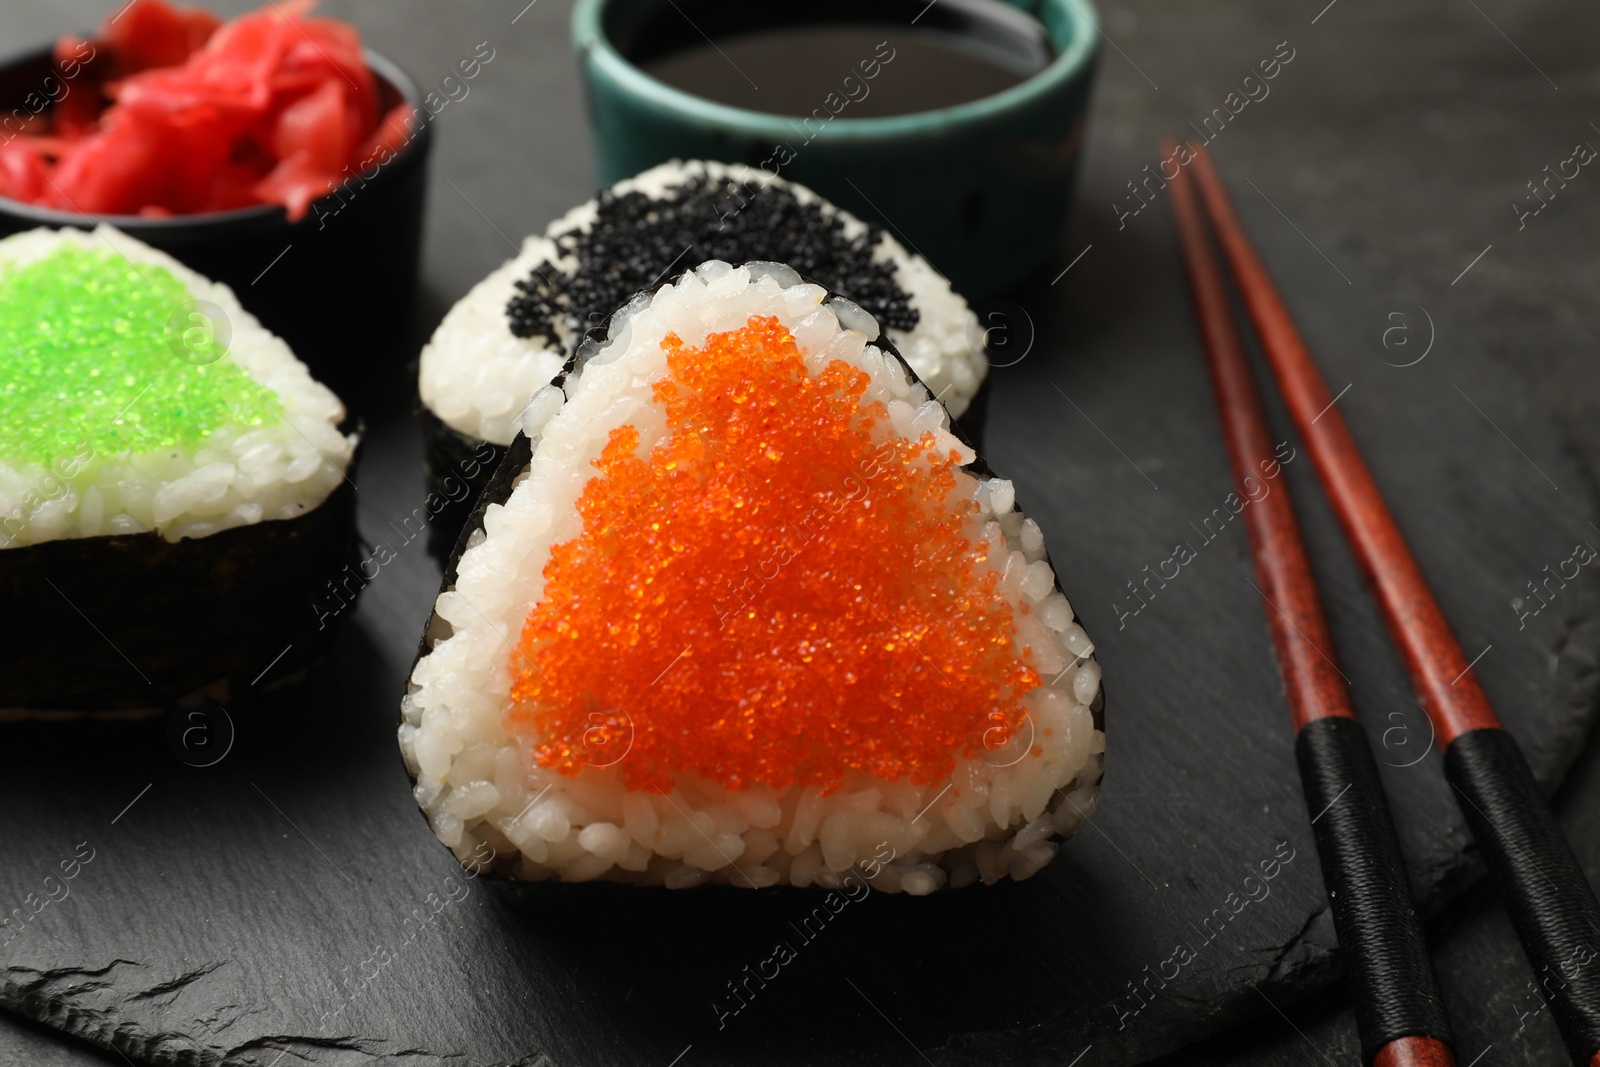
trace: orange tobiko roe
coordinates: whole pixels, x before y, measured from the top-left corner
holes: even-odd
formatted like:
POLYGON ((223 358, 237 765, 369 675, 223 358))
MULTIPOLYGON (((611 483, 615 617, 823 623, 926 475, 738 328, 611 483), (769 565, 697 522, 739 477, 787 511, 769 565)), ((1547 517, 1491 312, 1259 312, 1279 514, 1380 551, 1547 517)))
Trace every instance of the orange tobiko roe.
POLYGON ((791 334, 774 318, 751 317, 746 327, 708 337, 698 349, 669 334, 663 343, 670 372, 653 386, 653 398, 666 415, 667 435, 644 450, 633 425, 614 428, 578 503, 583 534, 552 547, 541 599, 527 617, 510 663, 514 681, 506 728, 531 741, 538 764, 569 775, 616 762, 628 788, 669 790, 685 772, 735 790, 757 782, 781 789, 797 783, 834 791, 852 770, 926 786, 950 775, 958 756, 975 754, 986 731, 1015 732, 1025 715, 1019 698, 1040 683, 1030 650, 1016 651, 1013 611, 987 561, 987 542, 969 535, 975 502, 954 498, 960 454, 938 455, 932 432, 912 441, 891 433, 883 403, 862 403, 869 376, 838 359, 811 377, 791 334))

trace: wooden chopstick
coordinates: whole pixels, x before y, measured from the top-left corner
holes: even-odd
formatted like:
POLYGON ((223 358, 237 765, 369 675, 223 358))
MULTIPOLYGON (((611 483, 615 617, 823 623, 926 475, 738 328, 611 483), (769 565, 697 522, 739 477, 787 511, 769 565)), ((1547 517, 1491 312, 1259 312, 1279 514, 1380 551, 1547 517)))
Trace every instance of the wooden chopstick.
MULTIPOLYGON (((1365 1063, 1391 1067, 1451 1067, 1454 1063, 1449 1025, 1410 894, 1402 855, 1370 746, 1352 708, 1287 487, 1283 483, 1263 490, 1279 471, 1266 418, 1225 292, 1222 274, 1187 176, 1172 180, 1173 206, 1193 304, 1238 495, 1251 502, 1243 511, 1265 612, 1296 733, 1296 757, 1355 1009, 1365 1063)), ((1162 154, 1170 159, 1175 148, 1169 143, 1162 154)))
POLYGON ((1390 635, 1400 651, 1414 690, 1444 749, 1445 771, 1533 969, 1549 995, 1552 1012, 1575 1064, 1600 1067, 1600 907, 1518 745, 1500 723, 1381 494, 1282 299, 1240 223, 1205 150, 1195 148, 1188 164, 1272 370, 1337 518, 1377 598, 1390 635))

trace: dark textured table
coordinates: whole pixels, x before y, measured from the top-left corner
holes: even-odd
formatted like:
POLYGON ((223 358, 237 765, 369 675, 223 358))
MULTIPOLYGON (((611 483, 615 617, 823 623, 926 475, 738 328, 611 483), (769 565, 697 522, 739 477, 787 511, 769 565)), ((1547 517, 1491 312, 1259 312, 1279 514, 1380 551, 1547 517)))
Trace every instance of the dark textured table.
MULTIPOLYGON (((1321 0, 1303 6, 1104 6, 1106 45, 1074 223, 1049 276, 979 310, 1002 312, 1026 358, 997 372, 987 452, 1043 523, 1069 595, 1098 642, 1109 688, 1110 763, 1101 815, 1034 882, 921 902, 875 899, 747 1019, 719 1035, 703 1004, 796 901, 698 896, 664 905, 627 894, 473 885, 357 999, 341 991, 341 974, 364 971, 409 908, 450 885, 451 865, 413 811, 393 744, 394 704, 438 575, 418 543, 371 584, 332 661, 301 690, 240 714, 237 752, 204 771, 174 761, 157 730, 16 727, 0 737, 0 889, 18 901, 81 840, 97 848, 69 897, 0 953, 0 1002, 119 1051, 109 1052, 0 1015, 0 1062, 474 1063, 921 1062, 1130 1063, 1243 1023, 1171 1057, 1171 1064, 1356 1063, 1355 1031, 1341 994, 1282 706, 1241 533, 1190 534, 1230 487, 1162 196, 1130 194, 1163 135, 1189 136, 1263 58, 1293 50, 1265 96, 1210 124, 1218 164, 1323 365, 1377 473, 1488 690, 1547 783, 1578 761, 1558 800, 1587 871, 1600 875, 1600 751, 1582 748, 1595 703, 1600 583, 1585 570, 1536 614, 1514 601, 1594 530, 1600 396, 1594 373, 1600 185, 1584 170, 1520 226, 1512 202, 1581 141, 1600 146, 1595 9, 1462 1, 1428 9, 1321 0), (1184 978, 1145 1004, 1120 988, 1171 954, 1171 935, 1214 909, 1283 840, 1297 857, 1184 978), (1143 608, 1125 590, 1182 539, 1201 543, 1199 558, 1143 608)), ((561 3, 327 3, 427 87, 483 40, 497 57, 439 123, 418 336, 522 237, 591 193, 587 138, 561 3)), ((1559 1043, 1501 911, 1481 885, 1448 903, 1478 872, 1418 711, 1304 462, 1286 469, 1329 600, 1335 640, 1381 760, 1430 927, 1463 1064, 1560 1063, 1559 1043)), ((359 506, 369 537, 421 503, 420 451, 403 354, 377 353, 352 399, 370 419, 359 506)), ((5 38, 20 45, 98 21, 105 5, 21 0, 0 16, 5 38)))

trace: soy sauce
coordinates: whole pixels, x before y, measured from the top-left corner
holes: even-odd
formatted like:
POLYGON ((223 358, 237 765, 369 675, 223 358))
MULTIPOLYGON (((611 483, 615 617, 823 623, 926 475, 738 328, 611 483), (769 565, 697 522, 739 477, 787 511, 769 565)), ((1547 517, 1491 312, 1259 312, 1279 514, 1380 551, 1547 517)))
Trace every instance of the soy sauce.
POLYGON ((643 70, 667 84, 712 101, 748 109, 791 116, 869 118, 936 110, 999 94, 1044 69, 1055 56, 1045 28, 1029 14, 998 0, 865 0, 770 4, 717 0, 676 0, 631 26, 607 28, 620 51, 643 70))

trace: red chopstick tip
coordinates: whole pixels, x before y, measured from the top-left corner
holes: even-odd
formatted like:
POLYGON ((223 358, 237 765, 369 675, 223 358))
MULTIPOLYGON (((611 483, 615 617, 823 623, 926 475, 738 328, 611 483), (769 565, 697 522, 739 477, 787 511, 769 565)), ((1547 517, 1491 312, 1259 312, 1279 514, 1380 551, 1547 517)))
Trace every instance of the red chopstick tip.
MULTIPOLYGON (((1409 1036, 1395 1040, 1378 1051, 1373 1060, 1373 1067, 1454 1067, 1455 1063, 1450 1047, 1437 1039, 1419 1036, 1409 1036)), ((1593 1067, 1600 1067, 1599 1062, 1593 1067)))
POLYGON ((1161 152, 1162 162, 1172 162, 1176 168, 1176 172, 1169 178, 1162 169, 1163 176, 1169 181, 1176 181, 1181 177, 1183 169, 1203 154, 1203 147, 1196 147, 1191 141, 1180 141, 1170 136, 1165 136, 1161 142, 1161 152))
POLYGON ((1386 623, 1422 705, 1446 748, 1464 733, 1501 726, 1463 652, 1367 465, 1282 297, 1242 225, 1207 153, 1199 152, 1191 160, 1198 197, 1229 262, 1243 302, 1330 504, 1378 599, 1386 623))
POLYGON ((1242 513, 1257 572, 1259 594, 1287 695, 1291 719, 1297 734, 1309 723, 1327 717, 1354 718, 1347 680, 1333 658, 1331 637, 1287 488, 1259 495, 1250 487, 1261 488, 1259 473, 1276 453, 1266 417, 1230 307, 1221 268, 1207 235, 1191 180, 1181 175, 1172 182, 1172 205, 1199 331, 1238 499, 1256 501, 1242 513))

